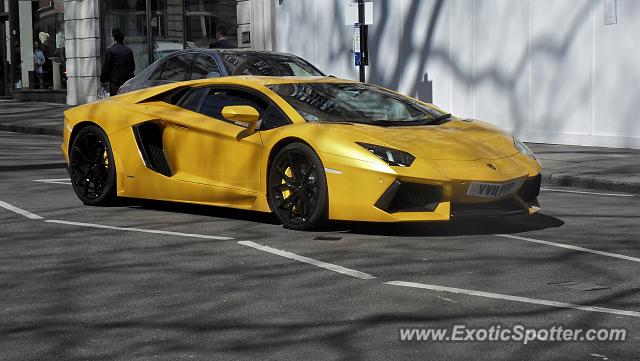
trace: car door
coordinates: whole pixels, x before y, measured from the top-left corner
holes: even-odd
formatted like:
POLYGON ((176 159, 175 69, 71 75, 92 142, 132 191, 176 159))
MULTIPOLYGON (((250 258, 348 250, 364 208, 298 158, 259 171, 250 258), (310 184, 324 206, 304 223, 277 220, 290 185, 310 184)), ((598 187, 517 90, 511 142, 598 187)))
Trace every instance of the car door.
POLYGON ((236 203, 260 192, 260 162, 262 150, 262 143, 258 133, 237 140, 237 135, 246 128, 245 124, 230 122, 221 115, 223 107, 233 105, 250 105, 257 109, 259 113, 264 114, 268 103, 260 97, 249 91, 234 87, 209 87, 203 92, 202 88, 187 96, 180 106, 185 110, 174 115, 168 114, 164 117, 173 124, 172 141, 168 148, 170 155, 174 160, 177 171, 175 177, 181 181, 210 185, 226 191, 212 196, 217 198, 210 200, 219 203, 236 203), (189 111, 188 108, 195 108, 196 112, 189 111), (197 97, 197 92, 203 93, 201 97, 197 97))

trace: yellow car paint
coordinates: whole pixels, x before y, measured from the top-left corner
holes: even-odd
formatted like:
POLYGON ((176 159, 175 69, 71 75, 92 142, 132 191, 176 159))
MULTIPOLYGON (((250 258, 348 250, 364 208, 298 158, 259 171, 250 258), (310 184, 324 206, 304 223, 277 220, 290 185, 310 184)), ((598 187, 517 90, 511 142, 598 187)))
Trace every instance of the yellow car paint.
MULTIPOLYGON (((136 91, 70 109, 65 112, 62 151, 68 163, 72 134, 85 124, 95 124, 102 128, 109 138, 116 166, 118 196, 192 203, 271 212, 267 200, 267 181, 270 158, 281 143, 293 140, 306 143, 318 154, 326 170, 330 219, 387 222, 412 221, 445 221, 450 219, 452 204, 482 204, 490 200, 466 195, 470 182, 500 183, 522 179, 530 179, 540 174, 541 166, 537 161, 519 153, 514 146, 511 136, 486 123, 457 119, 435 126, 386 127, 358 124, 307 123, 285 100, 265 86, 272 84, 315 82, 346 83, 350 80, 322 77, 262 77, 242 76, 217 78, 175 83, 136 91), (287 115, 292 124, 269 130, 246 133, 246 127, 210 117, 155 99, 155 96, 180 87, 205 87, 214 85, 235 86, 253 90, 264 94, 287 115), (442 199, 434 211, 388 213, 376 207, 375 203, 396 180, 440 186, 442 190, 442 199), (152 122, 163 128, 162 144, 173 175, 166 176, 152 170, 145 165, 132 128, 144 122, 152 122), (397 149, 413 154, 416 158, 410 167, 392 167, 355 142, 363 142, 397 149)), ((529 213, 536 212, 538 208, 515 199, 529 213)))

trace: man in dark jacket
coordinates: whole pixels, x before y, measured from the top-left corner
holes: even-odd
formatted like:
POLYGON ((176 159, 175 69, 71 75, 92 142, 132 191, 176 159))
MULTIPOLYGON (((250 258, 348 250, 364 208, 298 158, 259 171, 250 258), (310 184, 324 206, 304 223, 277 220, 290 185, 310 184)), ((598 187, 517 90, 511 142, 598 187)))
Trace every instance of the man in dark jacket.
POLYGON ((216 41, 212 42, 209 47, 212 48, 223 49, 227 49, 236 48, 237 46, 233 44, 230 40, 227 39, 227 28, 223 25, 219 25, 216 30, 216 41))
POLYGON ((135 64, 133 53, 129 47, 123 44, 124 39, 124 35, 121 30, 114 28, 112 31, 112 35, 115 41, 115 43, 106 51, 104 64, 101 71, 100 80, 103 83, 109 83, 108 87, 111 96, 116 95, 118 88, 128 80, 134 76, 135 64))

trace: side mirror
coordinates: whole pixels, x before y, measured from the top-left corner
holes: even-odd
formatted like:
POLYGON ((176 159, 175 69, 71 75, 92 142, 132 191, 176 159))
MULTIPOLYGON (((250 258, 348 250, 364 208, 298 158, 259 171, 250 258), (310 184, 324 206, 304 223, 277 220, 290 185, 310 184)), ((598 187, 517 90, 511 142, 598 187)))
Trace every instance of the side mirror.
POLYGON ((256 126, 260 116, 259 112, 254 108, 250 106, 227 106, 222 109, 221 114, 225 119, 236 122, 247 123, 248 127, 238 134, 237 139, 240 140, 255 133, 256 131, 256 126))

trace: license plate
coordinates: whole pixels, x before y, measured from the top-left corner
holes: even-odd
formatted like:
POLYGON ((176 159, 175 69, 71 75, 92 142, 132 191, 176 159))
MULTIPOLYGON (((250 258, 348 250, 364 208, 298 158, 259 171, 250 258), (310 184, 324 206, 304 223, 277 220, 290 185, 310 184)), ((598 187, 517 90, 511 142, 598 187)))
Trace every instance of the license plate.
POLYGON ((468 189, 467 195, 471 196, 487 198, 498 198, 506 196, 517 192, 520 187, 525 180, 522 179, 512 181, 503 183, 494 183, 472 182, 471 183, 468 189))

